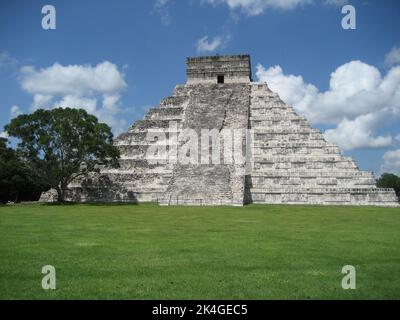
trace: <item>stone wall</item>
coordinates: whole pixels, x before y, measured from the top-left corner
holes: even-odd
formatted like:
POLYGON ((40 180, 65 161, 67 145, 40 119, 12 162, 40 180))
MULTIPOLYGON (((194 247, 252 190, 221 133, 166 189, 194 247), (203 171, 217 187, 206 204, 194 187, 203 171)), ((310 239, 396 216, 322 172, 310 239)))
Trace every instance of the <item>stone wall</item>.
POLYGON ((220 75, 224 76, 224 83, 249 83, 251 80, 251 70, 250 55, 239 55, 237 56, 215 56, 203 57, 187 58, 187 83, 189 84, 206 83, 213 84, 217 83, 217 77, 220 75))

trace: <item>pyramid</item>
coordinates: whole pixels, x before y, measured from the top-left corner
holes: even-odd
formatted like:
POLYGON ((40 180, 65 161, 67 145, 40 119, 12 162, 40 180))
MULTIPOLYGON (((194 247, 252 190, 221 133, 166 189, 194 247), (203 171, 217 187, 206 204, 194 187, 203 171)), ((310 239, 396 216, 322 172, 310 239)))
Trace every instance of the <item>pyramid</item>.
MULTIPOLYGON (((157 202, 161 205, 228 205, 241 206, 248 203, 279 204, 362 205, 397 206, 398 200, 393 190, 377 188, 373 173, 359 170, 353 159, 342 156, 337 145, 326 141, 320 131, 311 127, 305 118, 296 114, 292 107, 284 103, 277 94, 271 91, 266 83, 252 81, 250 55, 236 55, 232 56, 212 56, 187 58, 187 84, 176 86, 171 96, 162 100, 158 106, 149 110, 143 120, 136 121, 127 131, 116 138, 115 144, 121 152, 120 169, 101 168, 100 173, 91 173, 74 181, 68 187, 67 200, 82 202, 157 202), (212 153, 212 133, 201 141, 204 128, 214 134, 218 148, 212 153), (194 137, 188 147, 188 137, 194 137), (183 154, 183 161, 178 157, 183 154)), ((46 193, 41 198, 46 201, 46 193)))

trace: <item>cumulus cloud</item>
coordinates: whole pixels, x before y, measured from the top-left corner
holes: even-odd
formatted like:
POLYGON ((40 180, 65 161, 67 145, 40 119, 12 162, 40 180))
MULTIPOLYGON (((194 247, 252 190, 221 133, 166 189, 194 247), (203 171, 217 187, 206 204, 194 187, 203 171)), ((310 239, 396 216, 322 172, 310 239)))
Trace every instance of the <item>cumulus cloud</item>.
POLYGON ((14 58, 9 54, 9 53, 5 51, 1 51, 0 54, 0 68, 12 65, 15 65, 19 62, 14 58))
POLYGON ((10 109, 10 117, 13 118, 17 117, 18 115, 22 114, 21 110, 20 109, 17 105, 13 105, 10 109))
POLYGON ((305 83, 302 76, 289 75, 285 75, 281 67, 279 66, 274 66, 267 69, 259 63, 256 67, 256 76, 261 81, 266 81, 271 89, 279 94, 282 99, 287 103, 294 106, 299 113, 306 114, 308 110, 310 103, 315 100, 316 95, 318 94, 318 90, 314 85, 305 83))
POLYGON ((400 64, 400 47, 393 47, 390 52, 387 53, 385 57, 385 61, 386 65, 391 66, 393 66, 397 64, 400 64))
POLYGON ((22 79, 21 83, 23 88, 28 92, 34 94, 60 95, 73 94, 78 95, 90 93, 109 93, 118 92, 124 89, 126 85, 123 75, 119 71, 116 65, 107 61, 105 61, 93 67, 90 65, 70 65, 66 66, 56 63, 49 67, 44 69, 36 70, 31 67, 24 67, 21 69, 22 75, 22 79))
MULTIPOLYGON (((203 0, 202 3, 208 3, 213 5, 224 4, 228 6, 230 10, 238 10, 250 16, 254 16, 262 14, 265 10, 269 9, 273 9, 288 10, 294 9, 300 6, 311 4, 317 1, 309 0, 203 0)), ((324 3, 334 5, 342 5, 346 3, 346 0, 325 0, 324 3)))
POLYGON ((49 67, 37 70, 31 66, 25 66, 21 68, 20 75, 20 80, 22 88, 27 92, 33 95, 33 100, 32 109, 43 108, 63 107, 82 108, 95 115, 102 121, 112 126, 116 133, 121 132, 121 127, 125 125, 125 121, 118 119, 118 115, 122 113, 123 109, 120 105, 120 94, 126 88, 126 84, 123 73, 119 71, 116 65, 108 61, 105 61, 94 66, 88 65, 68 65, 66 66, 56 63, 49 67))
POLYGON ((219 36, 215 36, 210 42, 208 36, 205 36, 201 38, 197 41, 197 51, 200 53, 213 52, 219 49, 220 49, 224 48, 227 43, 230 39, 230 37, 228 36, 223 36, 217 35, 219 36))
POLYGON ((156 0, 153 7, 154 11, 160 18, 162 25, 167 26, 169 26, 171 22, 171 19, 168 7, 170 0, 156 0))
POLYGON ((388 172, 398 174, 400 174, 400 149, 395 150, 387 151, 383 156, 384 163, 381 167, 381 173, 388 172))
POLYGON ((52 106, 56 107, 67 108, 65 107, 80 108, 84 109, 88 112, 92 114, 96 114, 97 116, 97 100, 96 98, 92 98, 82 97, 74 95, 65 95, 59 100, 55 101, 51 100, 52 102, 51 101, 52 106))
POLYGON ((325 3, 328 4, 333 5, 340 6, 344 5, 348 3, 348 0, 325 0, 325 3))
POLYGON ((375 136, 374 131, 379 128, 380 124, 384 123, 385 119, 384 115, 380 113, 375 114, 369 113, 358 117, 353 120, 349 120, 345 118, 341 121, 335 129, 325 130, 325 137, 330 141, 338 142, 343 149, 348 150, 362 148, 373 148, 386 147, 392 145, 392 138, 390 134, 383 136, 375 136))
POLYGON ((390 146, 393 140, 390 134, 383 135, 376 135, 377 130, 384 128, 391 121, 400 118, 400 67, 392 67, 386 75, 382 76, 379 70, 375 67, 359 61, 352 61, 337 68, 331 75, 329 89, 323 93, 313 84, 306 83, 301 76, 286 75, 280 66, 271 67, 267 69, 259 64, 256 73, 259 80, 266 81, 271 89, 279 94, 286 103, 293 105, 296 111, 309 119, 312 124, 323 124, 336 127, 326 131, 325 135, 327 139, 338 144, 342 148, 347 150, 361 148, 374 148, 390 146))
POLYGON ((9 136, 7 132, 6 131, 2 131, 1 133, 0 131, 0 138, 5 138, 6 140, 9 136))

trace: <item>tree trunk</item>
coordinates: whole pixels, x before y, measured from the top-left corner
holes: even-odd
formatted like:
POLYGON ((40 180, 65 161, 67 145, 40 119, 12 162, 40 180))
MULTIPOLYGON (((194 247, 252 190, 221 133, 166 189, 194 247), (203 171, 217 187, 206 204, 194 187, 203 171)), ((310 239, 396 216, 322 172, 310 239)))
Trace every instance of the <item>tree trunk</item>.
POLYGON ((63 203, 64 201, 64 189, 63 191, 62 187, 57 187, 56 189, 58 197, 58 202, 63 203))

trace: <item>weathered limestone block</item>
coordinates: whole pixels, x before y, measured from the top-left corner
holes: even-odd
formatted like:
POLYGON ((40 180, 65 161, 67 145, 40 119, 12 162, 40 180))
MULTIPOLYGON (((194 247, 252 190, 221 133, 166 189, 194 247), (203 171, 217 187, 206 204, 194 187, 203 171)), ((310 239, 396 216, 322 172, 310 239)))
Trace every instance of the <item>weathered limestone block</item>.
POLYGON ((40 197, 39 202, 48 203, 54 203, 58 201, 58 194, 56 190, 55 189, 51 189, 47 191, 42 193, 40 197))
POLYGON ((251 80, 251 69, 250 56, 246 55, 242 55, 238 56, 216 56, 193 58, 187 58, 187 78, 188 84, 206 83, 211 84, 216 83, 219 76, 224 76, 224 83, 249 83, 251 80))

